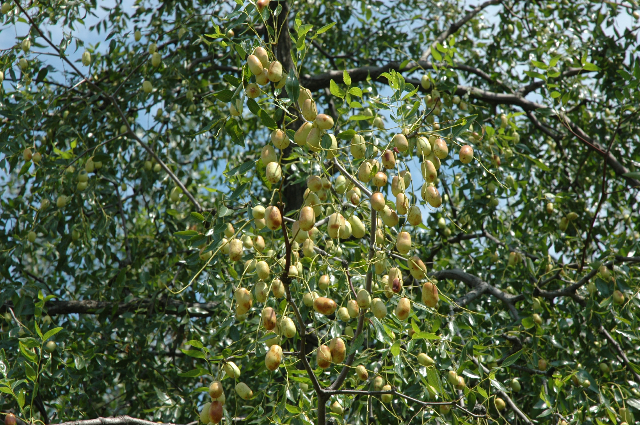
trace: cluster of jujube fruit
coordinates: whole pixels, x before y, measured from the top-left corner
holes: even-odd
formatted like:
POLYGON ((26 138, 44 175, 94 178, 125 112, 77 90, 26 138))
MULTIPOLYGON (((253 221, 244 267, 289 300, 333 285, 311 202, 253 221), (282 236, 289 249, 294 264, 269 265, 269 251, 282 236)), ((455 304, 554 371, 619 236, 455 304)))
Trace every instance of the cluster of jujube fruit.
MULTIPOLYGON (((402 296, 404 278, 399 267, 389 267, 388 257, 393 247, 398 252, 394 256, 404 260, 411 275, 416 281, 427 280, 427 266, 418 256, 410 256, 412 245, 411 235, 404 225, 417 226, 423 224, 422 213, 415 196, 407 193, 413 183, 409 170, 398 170, 400 164, 414 153, 421 159, 421 171, 424 183, 420 192, 423 200, 435 209, 441 206, 442 198, 435 185, 441 163, 449 154, 449 146, 437 133, 406 130, 393 136, 387 146, 380 150, 374 145, 367 156, 369 143, 363 134, 356 134, 351 138, 348 149, 356 168, 353 173, 339 166, 341 157, 345 157, 346 146, 340 146, 335 135, 328 133, 334 126, 333 117, 318 112, 311 91, 300 86, 296 107, 304 121, 294 133, 293 143, 309 152, 310 158, 326 160, 329 167, 335 164, 339 175, 313 175, 308 177, 303 204, 297 214, 297 220, 283 218, 282 205, 253 206, 250 217, 256 230, 253 237, 238 233, 231 223, 227 223, 219 251, 235 263, 245 258, 245 250, 253 249, 255 255, 245 261, 243 279, 254 273, 258 279, 252 291, 242 286, 234 291, 236 319, 244 321, 256 301, 263 304, 260 323, 267 332, 274 332, 276 336, 265 341, 268 348, 264 361, 267 370, 276 371, 283 360, 282 339, 295 337, 297 333, 296 323, 288 316, 279 317, 275 308, 266 305, 270 294, 279 299, 288 296, 283 280, 304 279, 304 270, 299 254, 312 259, 330 252, 339 257, 342 253, 340 241, 363 239, 367 234, 367 223, 374 234, 370 240, 375 250, 371 266, 380 277, 382 291, 387 298, 400 295, 394 313, 403 322, 411 315, 411 299, 402 296), (284 270, 287 258, 277 258, 276 249, 268 249, 264 237, 257 233, 266 227, 272 231, 281 231, 290 238, 291 252, 288 270, 284 270), (387 244, 392 232, 385 232, 384 226, 393 230, 399 225, 402 216, 405 222, 396 233, 393 246, 387 244), (385 199, 385 193, 389 184, 395 203, 385 199), (319 240, 324 240, 325 251, 316 246, 319 240), (368 211, 375 222, 361 214, 368 211), (273 266, 280 272, 272 277, 273 266), (331 143, 323 143, 323 137, 328 137, 331 143)), ((383 319, 387 314, 387 306, 381 297, 372 298, 369 290, 363 288, 353 294, 355 299, 345 299, 342 306, 329 297, 310 290, 302 295, 302 303, 320 315, 334 316, 345 322, 358 317, 363 310, 370 310, 376 318, 383 319)), ((246 97, 255 98, 263 94, 259 86, 274 82, 276 90, 284 87, 285 78, 281 62, 271 61, 265 48, 257 47, 247 59, 247 66, 256 79, 245 86, 246 97)), ((265 180, 277 189, 284 175, 277 150, 281 152, 293 145, 285 129, 275 129, 260 154, 260 160, 265 168, 265 180)), ((324 370, 345 360, 347 350, 343 338, 336 337, 316 348, 316 365, 324 370)), ((217 424, 222 416, 222 385, 217 380, 209 390, 213 401, 203 409, 203 417, 217 424)), ((423 283, 421 301, 427 307, 435 307, 439 299, 437 286, 428 280, 423 283)), ((317 289, 327 292, 335 280, 334 276, 323 274, 317 278, 317 289)), ((473 148, 467 145, 459 150, 459 160, 466 165, 473 159, 473 148)), ((253 393, 243 382, 235 386, 240 398, 250 398, 253 393)), ((231 102, 230 111, 233 116, 242 114, 242 99, 231 102)), ((367 369, 360 365, 355 370, 359 379, 368 380, 367 369)), ((423 353, 418 359, 421 364, 431 366, 435 363, 423 353)), ((384 128, 380 117, 375 117, 374 128, 384 128)), ((353 328, 346 326, 345 335, 354 337, 353 328)), ((210 260, 210 252, 201 254, 202 260, 210 260)), ((430 102, 437 104, 438 100, 432 94, 430 102)), ((231 376, 238 377, 226 363, 231 376)), ((378 389, 392 388, 381 384, 378 389)), ((290 302, 299 301, 292 296, 290 302)))

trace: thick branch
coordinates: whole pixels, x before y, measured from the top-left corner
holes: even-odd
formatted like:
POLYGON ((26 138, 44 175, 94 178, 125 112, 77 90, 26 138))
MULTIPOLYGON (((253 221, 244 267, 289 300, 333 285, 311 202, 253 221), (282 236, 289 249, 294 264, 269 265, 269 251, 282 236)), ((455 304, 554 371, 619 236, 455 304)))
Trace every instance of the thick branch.
POLYGON ((522 295, 513 295, 507 294, 477 277, 457 269, 452 269, 429 274, 439 280, 446 279, 451 279, 461 281, 471 287, 473 291, 459 299, 465 304, 477 298, 484 293, 488 293, 499 299, 508 307, 511 314, 515 320, 519 320, 519 315, 514 303, 524 298, 522 295))

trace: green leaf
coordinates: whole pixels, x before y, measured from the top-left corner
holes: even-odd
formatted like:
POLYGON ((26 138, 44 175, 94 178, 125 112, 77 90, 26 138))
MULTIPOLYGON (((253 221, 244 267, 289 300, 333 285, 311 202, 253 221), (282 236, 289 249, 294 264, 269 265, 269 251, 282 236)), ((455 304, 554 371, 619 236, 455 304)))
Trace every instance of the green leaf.
POLYGON ((225 89, 220 91, 213 94, 213 96, 217 98, 219 100, 226 103, 231 101, 233 98, 233 92, 227 89, 225 89))
POLYGON ((366 332, 362 331, 358 336, 350 345, 349 349, 348 350, 348 355, 350 355, 357 351, 362 345, 363 344, 366 332))
POLYGON ((62 330, 64 329, 61 327, 57 327, 55 328, 50 330, 46 332, 42 338, 43 342, 45 342, 50 338, 62 330))
POLYGON ((34 325, 35 325, 36 332, 41 339, 43 338, 43 335, 39 326, 37 322, 38 321, 34 321, 34 325))
POLYGON ((442 56, 432 45, 431 47, 431 54, 438 62, 442 61, 442 56))
POLYGON ((238 124, 235 119, 228 119, 225 125, 225 129, 227 133, 237 145, 243 146, 244 142, 243 138, 244 134, 240 128, 238 124))
POLYGON ((412 339, 418 339, 435 340, 439 340, 440 338, 439 336, 432 333, 424 332, 417 332, 413 334, 412 339))
POLYGON ((204 216, 196 212, 191 212, 190 215, 195 219, 199 221, 203 221, 205 220, 204 216))
POLYGON ((267 112, 261 109, 259 112, 259 116, 261 121, 265 126, 271 130, 275 130, 277 128, 277 124, 271 117, 267 112))
POLYGON ((350 122, 351 121, 371 120, 375 118, 373 116, 359 115, 353 115, 349 117, 350 122))
POLYGON ((34 382, 36 381, 37 375, 35 371, 31 366, 29 363, 25 362, 24 364, 26 377, 31 381, 34 382))
POLYGON ((184 230, 186 231, 182 231, 174 232, 173 236, 183 239, 190 239, 194 236, 200 235, 198 234, 200 233, 194 230, 184 230))
POLYGON ((238 199, 250 186, 251 184, 252 183, 248 182, 243 184, 234 190, 234 191, 230 196, 231 199, 238 199))
POLYGON ((546 70, 547 68, 548 70, 548 66, 543 62, 532 60, 532 63, 535 67, 546 70))
POLYGON ((503 367, 507 367, 512 365, 513 364, 518 360, 522 353, 522 350, 519 351, 511 355, 505 359, 501 366, 503 367))
POLYGON ((640 172, 628 172, 630 173, 625 173, 621 175, 624 177, 635 179, 640 179, 640 172))
POLYGON ((561 55, 558 55, 554 57, 550 60, 549 67, 555 67, 555 66, 557 63, 562 57, 561 55))
POLYGON ((182 377, 193 378, 198 377, 209 374, 209 372, 205 369, 201 367, 198 367, 198 368, 191 370, 187 372, 178 373, 178 376, 182 377))
POLYGON ((362 97, 363 93, 361 89, 357 87, 352 87, 349 89, 349 93, 353 95, 358 97, 362 97))
POLYGON ((332 22, 322 27, 316 31, 316 35, 318 35, 324 33, 334 26, 335 24, 336 26, 336 22, 332 22))
POLYGON ((335 96, 340 98, 344 98, 345 94, 335 82, 332 78, 330 81, 330 92, 335 96))
POLYGON ((523 72, 531 78, 537 78, 546 81, 546 77, 543 75, 537 72, 533 71, 527 71, 529 70, 523 72))
POLYGON ((525 154, 520 154, 536 164, 536 166, 544 171, 550 171, 550 168, 539 160, 530 156, 525 154))
POLYGON ((288 404, 286 404, 285 407, 288 412, 293 414, 297 414, 301 413, 301 409, 295 406, 288 404))
POLYGON ((24 344, 23 341, 19 341, 19 345, 20 351, 27 359, 34 363, 37 363, 37 355, 24 344))
POLYGON ((349 86, 351 85, 351 78, 349 74, 345 69, 343 72, 343 80, 346 85, 349 86))
POLYGON ((561 93, 557 91, 552 91, 550 94, 551 98, 555 99, 561 96, 561 93))
POLYGON ((586 63, 583 65, 583 69, 587 71, 600 71, 600 69, 597 65, 590 63, 586 63))
POLYGON ((261 110, 260 106, 257 103, 254 99, 249 98, 248 100, 247 98, 247 105, 249 109, 253 114, 257 116, 261 110))
POLYGON ((206 358, 205 354, 201 351, 197 350, 190 350, 182 349, 181 347, 181 350, 185 355, 196 358, 204 359, 206 358))
POLYGON ((297 102, 299 97, 300 87, 299 82, 293 69, 291 69, 287 77, 285 84, 285 89, 289 97, 293 102, 297 102))
POLYGON ((397 341, 391 346, 390 351, 393 356, 398 356, 400 353, 400 343, 401 342, 397 341))
POLYGON ((230 170, 225 174, 229 177, 231 177, 239 174, 243 175, 248 171, 254 168, 256 163, 255 161, 248 161, 230 170))
POLYGON ((350 140, 356 135, 356 131, 351 129, 347 130, 346 130, 340 133, 336 136, 338 139, 345 140, 350 140))
POLYGON ((324 149, 330 149, 332 145, 332 141, 329 135, 328 134, 324 134, 322 137, 321 142, 321 147, 324 149))
POLYGON ((535 325, 532 317, 524 317, 526 318, 522 319, 522 324, 525 329, 530 329, 534 327, 534 325, 535 325))

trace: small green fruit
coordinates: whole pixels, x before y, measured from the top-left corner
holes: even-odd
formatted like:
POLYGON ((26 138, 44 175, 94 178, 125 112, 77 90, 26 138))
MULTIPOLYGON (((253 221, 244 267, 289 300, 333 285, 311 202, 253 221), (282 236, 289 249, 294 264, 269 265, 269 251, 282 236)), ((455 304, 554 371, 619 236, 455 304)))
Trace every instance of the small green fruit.
POLYGON ((34 231, 30 231, 28 234, 27 238, 29 242, 34 243, 36 239, 37 236, 35 232, 34 231))
POLYGON ((48 341, 45 346, 44 348, 46 352, 51 353, 55 352, 57 348, 57 346, 56 342, 52 341, 48 341))

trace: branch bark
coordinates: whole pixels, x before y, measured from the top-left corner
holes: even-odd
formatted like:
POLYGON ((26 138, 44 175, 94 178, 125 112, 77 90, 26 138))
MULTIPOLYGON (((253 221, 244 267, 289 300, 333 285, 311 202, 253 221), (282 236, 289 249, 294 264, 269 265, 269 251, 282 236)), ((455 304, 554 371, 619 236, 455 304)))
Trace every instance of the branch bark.
POLYGON ((456 301, 459 305, 463 306, 477 298, 484 293, 488 293, 502 301, 508 308, 512 316, 515 320, 519 320, 519 315, 514 303, 524 298, 524 295, 513 295, 507 294, 495 287, 489 284, 478 277, 467 273, 458 269, 451 269, 429 274, 439 280, 448 279, 458 280, 463 282, 472 288, 470 292, 456 301))

